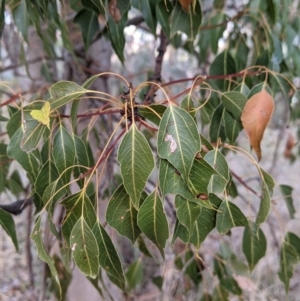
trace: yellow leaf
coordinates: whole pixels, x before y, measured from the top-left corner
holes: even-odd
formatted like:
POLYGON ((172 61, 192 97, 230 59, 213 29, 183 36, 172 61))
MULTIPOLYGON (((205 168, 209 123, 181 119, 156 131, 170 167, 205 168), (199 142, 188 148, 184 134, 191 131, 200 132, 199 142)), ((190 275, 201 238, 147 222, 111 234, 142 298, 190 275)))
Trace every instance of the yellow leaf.
POLYGON ((241 119, 243 126, 250 141, 250 145, 254 150, 258 158, 258 162, 261 158, 261 151, 260 144, 266 127, 272 115, 274 107, 274 102, 272 97, 267 91, 263 90, 252 96, 247 102, 242 112, 241 119))
POLYGON ((45 102, 45 103, 41 109, 42 110, 32 110, 30 113, 30 114, 33 118, 34 119, 45 125, 49 128, 50 128, 50 104, 49 102, 45 102))

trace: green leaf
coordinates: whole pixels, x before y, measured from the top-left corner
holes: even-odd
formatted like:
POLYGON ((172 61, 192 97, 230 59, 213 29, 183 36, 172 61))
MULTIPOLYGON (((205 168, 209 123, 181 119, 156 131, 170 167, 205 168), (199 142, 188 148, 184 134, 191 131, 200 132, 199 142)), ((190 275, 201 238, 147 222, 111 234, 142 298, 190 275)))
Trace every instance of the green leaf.
MULTIPOLYGON (((79 136, 74 135, 75 156, 75 160, 74 165, 75 163, 74 172, 74 176, 75 178, 79 177, 81 173, 83 173, 87 172, 88 168, 91 167, 91 163, 89 159, 89 156, 88 151, 86 145, 83 140, 78 137, 79 136)), ((78 183, 82 185, 83 185, 83 180, 82 183, 78 183)))
POLYGON ((234 118, 229 112, 225 110, 224 115, 224 124, 225 132, 230 144, 234 144, 234 143, 242 129, 243 129, 242 123, 234 118))
POLYGON ((36 179, 34 187, 35 187, 35 192, 42 198, 43 195, 45 190, 48 185, 57 179, 58 179, 59 175, 58 171, 56 167, 53 163, 52 161, 48 160, 43 166, 40 170, 38 175, 36 179))
POLYGON ((20 1, 19 5, 16 6, 12 11, 15 23, 18 29, 22 34, 23 37, 25 41, 28 41, 28 29, 30 21, 27 12, 27 2, 25 1, 20 1))
POLYGON ((14 220, 11 214, 5 211, 1 208, 0 209, 0 224, 9 237, 11 237, 13 243, 15 247, 16 251, 19 251, 18 242, 16 233, 14 220))
MULTIPOLYGON (((9 179, 7 179, 5 185, 14 195, 18 197, 24 190, 23 188, 23 184, 19 173, 16 169, 11 175, 9 179)), ((1 178, 1 174, 0 172, 0 176, 1 178)), ((1 165, 0 168, 1 170, 1 165)))
POLYGON ((236 295, 242 295, 242 291, 238 284, 234 279, 235 278, 229 277, 227 277, 220 280, 220 282, 221 287, 222 287, 228 291, 236 295))
POLYGON ((218 52, 219 48, 219 40, 223 35, 224 32, 226 28, 225 26, 216 26, 223 23, 224 22, 226 22, 227 16, 222 11, 218 11, 213 17, 209 19, 209 24, 206 24, 213 27, 215 25, 216 27, 209 30, 210 34, 210 40, 211 48, 214 54, 215 54, 218 52))
POLYGON ((20 146, 22 139, 23 133, 21 128, 19 128, 15 133, 12 138, 11 137, 10 143, 7 148, 7 153, 9 157, 14 159, 21 164, 21 165, 29 174, 32 180, 34 181, 38 173, 39 167, 39 163, 37 159, 34 155, 33 153, 27 153, 23 151, 20 147, 20 146))
POLYGON ((176 196, 175 200, 175 204, 177 213, 177 217, 180 223, 187 228, 188 232, 191 237, 192 234, 196 219, 197 219, 200 213, 201 209, 200 205, 198 205, 185 199, 180 196, 176 196))
POLYGON ((54 138, 53 145, 53 157, 55 165, 65 184, 69 182, 72 171, 74 165, 75 153, 74 141, 73 138, 62 125, 60 125, 54 138))
POLYGON ((122 235, 130 239, 134 243, 136 239, 137 239, 141 232, 137 224, 137 211, 132 204, 132 202, 123 185, 120 185, 114 193, 111 198, 108 205, 106 213, 106 220, 110 226, 114 228, 122 235))
POLYGON ((149 120, 154 123, 154 124, 159 125, 161 120, 162 119, 157 116, 163 117, 162 116, 167 108, 166 106, 157 104, 153 104, 155 105, 150 105, 146 107, 139 108, 139 115, 149 120))
POLYGON ((81 1, 83 6, 84 7, 88 9, 88 10, 92 10, 96 15, 105 15, 106 11, 105 2, 104 0, 93 0, 89 1, 81 1))
POLYGON ((6 176, 7 176, 10 163, 10 160, 7 154, 7 145, 2 143, 0 143, 0 192, 3 192, 5 188, 6 176))
POLYGON ((193 111, 194 107, 194 103, 191 96, 189 95, 187 95, 182 101, 180 107, 182 108, 189 113, 192 117, 193 118, 195 118, 196 112, 197 111, 193 111))
POLYGON ((99 260, 100 266, 104 268, 107 273, 113 276, 118 280, 117 283, 119 287, 123 290, 125 289, 125 281, 124 274, 120 259, 118 254, 112 241, 110 237, 100 223, 97 221, 94 226, 92 230, 98 244, 99 254, 99 260))
POLYGON ((169 235, 168 223, 164 212, 162 203, 158 195, 158 191, 156 190, 146 198, 140 208, 138 212, 137 221, 138 225, 141 230, 158 248, 162 256, 164 257, 164 253, 163 249, 165 246, 166 240, 168 239, 169 235))
POLYGON ((140 132, 137 128, 134 123, 124 137, 120 145, 118 152, 118 160, 120 164, 121 172, 125 189, 130 196, 132 202, 135 208, 139 208, 139 201, 141 197, 141 194, 150 175, 154 167, 154 161, 152 152, 148 142, 144 136, 140 132))
POLYGON ((227 111, 231 113, 234 118, 239 121, 244 107, 247 101, 247 99, 245 95, 239 92, 235 91, 229 91, 231 92, 226 92, 222 94, 222 96, 221 100, 223 105, 227 111))
POLYGON ((87 92, 87 90, 73 82, 67 81, 61 81, 54 84, 50 87, 50 93, 51 97, 49 101, 51 105, 51 110, 55 110, 80 97, 87 92))
POLYGON ((201 207, 200 213, 195 223, 195 226, 193 230, 192 235, 189 240, 189 242, 193 244, 196 248, 200 248, 201 243, 202 243, 210 232, 215 228, 216 222, 217 211, 219 207, 222 202, 223 201, 213 194, 209 194, 209 198, 213 208, 209 208, 201 207))
POLYGON ((61 203, 66 209, 66 214, 62 226, 62 232, 67 243, 71 245, 70 240, 72 230, 79 219, 80 220, 82 217, 90 229, 92 229, 97 220, 95 210, 88 196, 81 191, 68 197, 64 199, 61 203))
POLYGON ((13 136, 16 132, 21 126, 22 122, 22 113, 19 109, 18 111, 14 112, 11 116, 6 126, 7 133, 9 137, 10 138, 14 137, 13 136))
POLYGON ((86 51, 87 50, 91 42, 100 28, 99 29, 99 24, 97 16, 92 10, 87 9, 83 9, 78 12, 73 21, 75 23, 79 24, 81 31, 85 47, 86 51))
POLYGON ((144 0, 139 2, 138 8, 141 12, 145 20, 145 21, 151 32, 155 37, 156 34, 156 27, 157 21, 155 17, 155 8, 152 3, 154 1, 148 0, 144 0))
POLYGON ((271 204, 271 200, 270 198, 272 194, 273 190, 275 184, 273 179, 268 173, 261 169, 260 169, 262 173, 262 189, 260 206, 256 221, 257 224, 263 223, 266 219, 270 211, 271 204))
POLYGON ((224 156, 219 150, 215 149, 210 151, 204 156, 204 160, 209 164, 210 164, 213 169, 223 178, 228 182, 230 180, 229 171, 228 165, 226 160, 224 156))
POLYGON ((125 59, 124 56, 125 39, 124 34, 124 29, 126 25, 127 19, 127 15, 124 15, 121 20, 117 23, 115 22, 113 18, 109 15, 108 19, 109 39, 111 40, 112 44, 113 47, 118 57, 122 63, 123 64, 125 59))
POLYGON ((214 288, 212 300, 215 301, 229 301, 228 297, 228 293, 220 284, 214 288))
POLYGON ((21 147, 23 151, 28 152, 30 152, 37 148, 38 145, 44 133, 47 128, 47 126, 35 120, 30 116, 29 112, 24 112, 24 131, 21 143, 21 147))
POLYGON ((138 259, 138 260, 132 263, 129 267, 126 273, 126 277, 129 291, 136 287, 136 286, 142 282, 143 278, 143 271, 142 266, 141 259, 138 259))
POLYGON ((233 203, 227 200, 223 200, 218 210, 216 223, 216 227, 219 233, 222 235, 226 234, 232 227, 245 226, 249 225, 247 219, 239 208, 233 203))
POLYGON ((202 14, 201 7, 198 0, 194 2, 196 3, 195 8, 196 9, 193 9, 188 13, 184 11, 178 1, 176 3, 171 15, 171 32, 170 34, 172 38, 177 32, 182 32, 186 34, 189 40, 190 40, 194 41, 199 30, 202 20, 202 14))
POLYGON ((190 173, 189 180, 189 186, 194 195, 204 194, 208 195, 208 186, 210 182, 213 175, 217 173, 210 165, 206 160, 202 159, 195 159, 190 173))
POLYGON ((70 242, 70 246, 73 253, 73 257, 75 262, 77 266, 81 271, 83 273, 87 276, 92 278, 96 278, 99 272, 100 265, 99 264, 99 252, 97 242, 95 237, 91 229, 86 222, 82 216, 76 223, 73 228, 71 233, 70 242))
POLYGON ((293 219, 296 212, 293 204, 293 200, 292 196, 293 188, 291 186, 285 185, 280 185, 280 189, 290 215, 290 218, 293 219))
POLYGON ((260 259, 265 256, 267 246, 267 242, 265 236, 263 232, 259 227, 258 225, 249 221, 249 225, 245 228, 243 238, 243 245, 242 243, 244 253, 249 265, 250 271, 252 271, 255 266, 260 259))
POLYGON ((300 238, 298 236, 291 232, 289 232, 286 234, 285 241, 286 241, 292 246, 293 246, 297 253, 299 257, 300 260, 300 238))
POLYGON ((163 0, 162 0, 158 2, 155 7, 156 13, 156 17, 162 28, 164 32, 167 36, 169 39, 170 35, 170 28, 169 21, 171 14, 171 4, 168 8, 168 5, 172 3, 170 3, 163 0))
POLYGON ((278 274, 280 279, 284 284, 286 293, 288 293, 289 289, 289 281, 293 274, 294 269, 299 260, 299 257, 296 250, 295 249, 292 245, 285 241, 282 244, 281 248, 280 257, 280 270, 278 274))
POLYGON ((8 118, 0 115, 0 122, 7 122, 10 120, 8 118))
MULTIPOLYGON (((236 73, 236 67, 235 62, 233 58, 228 51, 229 50, 225 50, 217 56, 211 64, 209 74, 212 76, 216 76, 232 74, 236 73)), ((224 79, 215 79, 214 78, 213 83, 216 87, 222 91, 226 91, 228 87, 228 81, 224 79)))
POLYGON ((211 120, 209 132, 209 134, 211 142, 217 142, 220 138, 222 142, 224 142, 226 138, 225 130, 223 122, 225 110, 223 105, 221 103, 215 110, 213 113, 211 120))
POLYGON ((181 197, 191 200, 196 198, 194 196, 188 188, 186 184, 183 180, 180 175, 176 170, 168 161, 164 159, 160 159, 159 164, 159 184, 162 194, 163 198, 168 194, 179 195, 183 196, 181 197))
POLYGON ((196 154, 200 149, 200 141, 196 124, 192 117, 184 110, 174 105, 170 104, 164 114, 160 123, 157 141, 157 145, 158 155, 162 158, 166 159, 178 170, 185 181, 188 181, 189 173, 191 168, 196 154))
POLYGON ((42 260, 47 263, 49 267, 53 277, 57 284, 59 288, 59 295, 61 296, 62 293, 60 283, 59 276, 56 269, 54 261, 49 255, 46 251, 46 250, 43 243, 42 236, 40 228, 41 221, 41 217, 40 216, 37 220, 32 232, 31 237, 34 242, 35 242, 36 248, 38 255, 41 259, 42 260))

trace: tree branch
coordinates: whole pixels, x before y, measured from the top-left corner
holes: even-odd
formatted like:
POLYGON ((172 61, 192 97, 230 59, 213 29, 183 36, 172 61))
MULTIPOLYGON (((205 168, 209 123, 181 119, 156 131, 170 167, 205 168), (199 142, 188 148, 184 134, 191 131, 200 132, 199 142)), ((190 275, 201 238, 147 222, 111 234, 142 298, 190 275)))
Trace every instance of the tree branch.
MULTIPOLYGON (((163 60, 166 49, 169 42, 167 37, 163 30, 161 28, 160 37, 160 44, 157 50, 158 54, 156 58, 154 71, 153 80, 155 82, 161 82, 161 73, 163 60)), ((155 93, 158 89, 156 85, 152 84, 150 87, 148 92, 144 99, 145 103, 151 103, 155 93)))

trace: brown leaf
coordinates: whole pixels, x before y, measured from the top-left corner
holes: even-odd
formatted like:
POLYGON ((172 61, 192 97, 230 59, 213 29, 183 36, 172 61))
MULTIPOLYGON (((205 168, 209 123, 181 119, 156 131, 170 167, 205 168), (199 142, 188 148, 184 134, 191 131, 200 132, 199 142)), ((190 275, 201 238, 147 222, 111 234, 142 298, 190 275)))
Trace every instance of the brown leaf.
POLYGON ((294 136, 290 133, 289 132, 288 137, 286 143, 284 154, 285 158, 290 158, 292 154, 291 155, 292 149, 293 148, 295 144, 295 140, 294 136))
POLYGON ((267 91, 263 90, 252 96, 247 102, 242 112, 241 119, 243 126, 250 141, 250 145, 254 150, 258 158, 258 162, 261 158, 261 151, 260 144, 266 127, 271 117, 274 107, 274 102, 272 97, 267 91))
POLYGON ((116 22, 118 23, 119 22, 121 18, 121 14, 119 8, 117 6, 117 0, 110 0, 109 4, 108 5, 108 10, 110 14, 115 21, 116 22))
POLYGON ((188 13, 190 12, 190 4, 194 1, 192 0, 179 0, 180 6, 181 4, 182 9, 188 13))

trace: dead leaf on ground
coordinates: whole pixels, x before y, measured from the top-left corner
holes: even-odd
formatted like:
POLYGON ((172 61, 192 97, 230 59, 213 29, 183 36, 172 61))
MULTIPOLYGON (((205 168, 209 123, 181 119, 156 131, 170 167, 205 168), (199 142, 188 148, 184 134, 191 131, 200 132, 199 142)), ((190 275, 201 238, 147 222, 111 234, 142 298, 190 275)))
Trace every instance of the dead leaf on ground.
POLYGON ((274 102, 272 96, 265 90, 263 90, 252 96, 247 102, 242 112, 241 119, 243 126, 250 141, 250 145, 254 150, 258 158, 258 162, 261 158, 261 151, 260 144, 266 127, 272 115, 274 108, 274 102))
POLYGON ((294 134, 288 133, 288 137, 286 143, 284 154, 285 158, 291 158, 292 152, 292 150, 295 144, 295 139, 293 135, 294 134))

